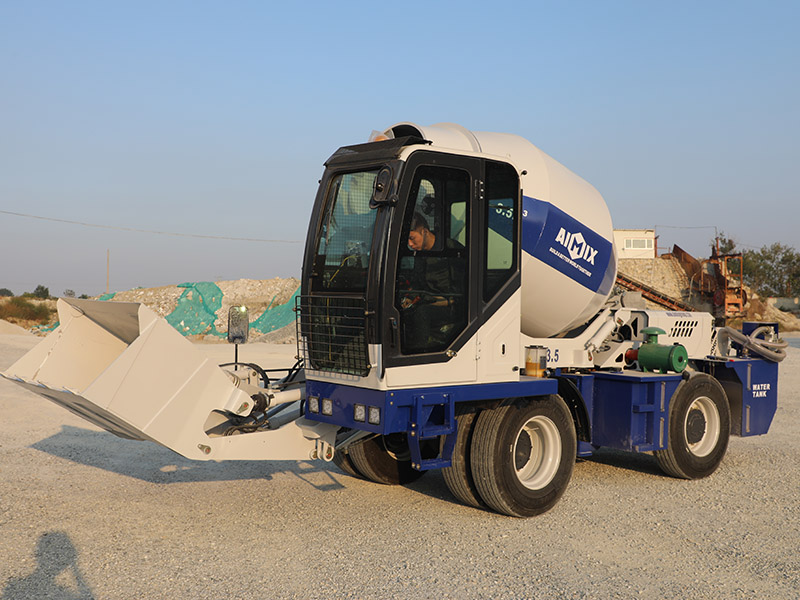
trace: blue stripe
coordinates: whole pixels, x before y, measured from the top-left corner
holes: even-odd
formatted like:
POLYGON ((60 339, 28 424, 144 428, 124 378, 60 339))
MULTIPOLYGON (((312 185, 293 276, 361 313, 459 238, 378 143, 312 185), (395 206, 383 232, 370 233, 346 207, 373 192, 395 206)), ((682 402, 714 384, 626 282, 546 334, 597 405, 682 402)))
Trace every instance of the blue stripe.
POLYGON ((615 265, 615 261, 612 243, 552 204, 525 196, 523 200, 522 250, 543 262, 592 291, 604 294, 608 292, 613 284, 615 265))

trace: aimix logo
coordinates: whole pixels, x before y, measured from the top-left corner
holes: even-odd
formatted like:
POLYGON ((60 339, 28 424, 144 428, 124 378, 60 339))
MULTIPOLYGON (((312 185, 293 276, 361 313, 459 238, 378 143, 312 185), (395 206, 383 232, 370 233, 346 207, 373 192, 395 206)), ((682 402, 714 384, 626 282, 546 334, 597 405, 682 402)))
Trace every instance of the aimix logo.
POLYGON ((554 240, 565 247, 569 255, 572 260, 583 259, 589 264, 594 265, 594 259, 599 252, 588 244, 581 232, 573 233, 568 232, 562 227, 554 240))

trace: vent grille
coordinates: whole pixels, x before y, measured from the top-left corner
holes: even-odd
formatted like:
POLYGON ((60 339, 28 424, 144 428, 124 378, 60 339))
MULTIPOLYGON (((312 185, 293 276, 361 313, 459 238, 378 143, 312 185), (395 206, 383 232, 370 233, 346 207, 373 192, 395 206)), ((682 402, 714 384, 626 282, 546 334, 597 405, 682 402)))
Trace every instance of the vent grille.
POLYGON ((370 368, 366 335, 366 303, 364 297, 317 295, 312 296, 298 296, 296 302, 299 355, 304 357, 308 369, 319 371, 364 376, 368 373, 370 368))
POLYGON ((669 333, 669 337, 674 338, 686 338, 691 337, 698 324, 698 320, 679 320, 674 323, 669 333))

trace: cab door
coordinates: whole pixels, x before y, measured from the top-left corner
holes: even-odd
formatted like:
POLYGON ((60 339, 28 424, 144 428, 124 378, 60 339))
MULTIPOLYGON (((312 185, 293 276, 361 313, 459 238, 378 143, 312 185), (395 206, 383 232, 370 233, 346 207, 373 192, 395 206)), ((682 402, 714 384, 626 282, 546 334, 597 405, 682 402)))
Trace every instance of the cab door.
POLYGON ((413 154, 408 160, 400 188, 400 199, 392 217, 386 263, 384 295, 384 363, 387 367, 436 364, 453 360, 464 350, 468 356, 456 361, 462 364, 457 375, 452 375, 451 380, 469 380, 475 377, 474 352, 464 348, 469 341, 471 325, 476 322, 478 297, 474 274, 480 242, 474 238, 473 211, 480 188, 481 160, 472 158, 422 151, 413 154))
MULTIPOLYGON (((384 367, 416 367, 412 372, 422 374, 422 365, 431 365, 430 383, 473 381, 477 376, 477 333, 483 323, 499 310, 519 286, 519 179, 516 169, 508 164, 476 158, 426 151, 413 153, 407 162, 399 192, 399 200, 392 215, 385 263, 383 309, 383 347, 384 367), (441 363, 448 363, 446 373, 441 370, 441 363)), ((413 373, 403 368, 403 378, 413 373)), ((512 323, 512 329, 519 331, 519 323, 512 323)), ((415 374, 407 383, 419 379, 415 374)), ((514 311, 519 320, 519 306, 514 311)))

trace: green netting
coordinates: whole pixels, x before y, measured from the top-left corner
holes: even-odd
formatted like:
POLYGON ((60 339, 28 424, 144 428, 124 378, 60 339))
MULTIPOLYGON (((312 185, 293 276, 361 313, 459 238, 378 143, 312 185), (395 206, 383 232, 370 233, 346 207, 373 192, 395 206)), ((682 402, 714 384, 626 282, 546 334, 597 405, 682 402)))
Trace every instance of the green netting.
POLYGON ((270 305, 264 313, 250 324, 250 327, 262 333, 267 333, 284 327, 291 324, 295 321, 295 314, 294 310, 296 297, 300 294, 300 287, 294 293, 287 303, 281 305, 275 306, 270 305))
MULTIPOLYGON (((179 332, 184 335, 213 335, 224 338, 227 334, 219 332, 215 326, 216 314, 221 309, 223 294, 220 288, 213 282, 181 283, 177 287, 186 288, 179 298, 177 306, 173 312, 166 316, 166 320, 179 332)), ((296 299, 300 292, 299 287, 285 304, 274 306, 274 298, 264 313, 250 324, 251 328, 261 333, 266 333, 277 330, 294 323, 295 319, 294 310, 296 299)), ((36 326, 32 330, 45 333, 53 331, 60 323, 56 323, 50 326, 36 326)), ((101 295, 97 300, 108 301, 115 297, 116 292, 101 295)))
POLYGON ((221 333, 215 328, 216 313, 221 308, 223 294, 219 287, 213 282, 198 282, 196 283, 184 283, 176 286, 186 288, 180 297, 177 306, 173 312, 166 316, 166 320, 178 331, 184 335, 212 335, 224 337, 225 333, 221 333))
POLYGON ((54 324, 50 325, 38 325, 31 327, 30 331, 34 333, 49 333, 53 331, 61 324, 57 320, 54 324))

